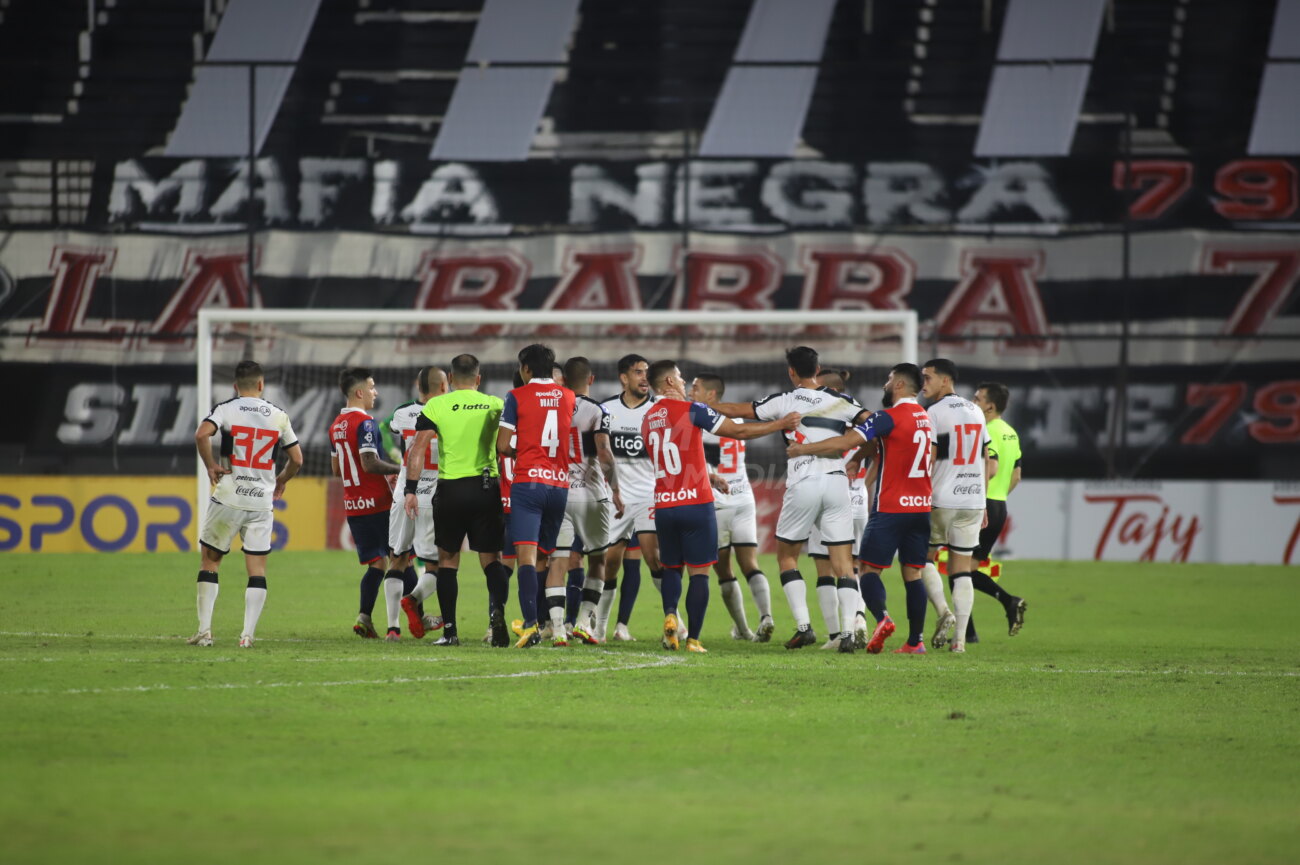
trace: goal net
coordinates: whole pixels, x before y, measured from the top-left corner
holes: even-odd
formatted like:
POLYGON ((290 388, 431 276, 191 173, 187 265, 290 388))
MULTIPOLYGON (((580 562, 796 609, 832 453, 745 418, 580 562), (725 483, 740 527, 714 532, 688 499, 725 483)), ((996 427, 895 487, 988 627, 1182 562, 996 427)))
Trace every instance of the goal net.
MULTIPOLYGON (((244 359, 257 360, 265 370, 268 399, 287 410, 305 453, 304 474, 329 475, 328 427, 344 403, 337 376, 344 367, 361 366, 372 371, 380 397, 373 414, 382 421, 400 404, 416 398, 414 382, 418 369, 429 364, 446 370, 452 357, 467 352, 481 360, 484 391, 502 396, 511 388, 520 348, 539 341, 554 349, 558 364, 578 354, 590 359, 596 379, 589 395, 600 401, 621 391, 616 365, 622 356, 635 352, 649 360, 676 359, 689 387, 692 376, 708 371, 724 377, 726 401, 748 401, 790 387, 783 353, 794 345, 809 345, 819 352, 823 367, 849 371, 846 391, 870 408, 878 404, 879 390, 891 366, 902 361, 917 362, 917 317, 913 311, 727 312, 453 311, 204 309, 198 314, 197 379, 200 420, 214 403, 231 396, 234 367, 244 359)), ((771 437, 750 442, 747 459, 753 472, 785 463, 779 439, 771 437)), ((200 510, 207 499, 208 482, 200 462, 197 468, 200 510)))

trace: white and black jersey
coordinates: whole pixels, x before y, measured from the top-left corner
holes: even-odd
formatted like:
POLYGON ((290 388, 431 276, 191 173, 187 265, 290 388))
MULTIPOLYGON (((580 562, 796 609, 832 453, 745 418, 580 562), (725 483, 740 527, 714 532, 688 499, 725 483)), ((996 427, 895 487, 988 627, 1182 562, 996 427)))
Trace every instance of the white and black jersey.
MULTIPOLYGON (((799 412, 802 418, 796 430, 784 432, 786 440, 803 443, 816 443, 843 435, 864 412, 863 407, 853 398, 826 387, 814 389, 800 387, 790 391, 771 395, 752 403, 757 419, 766 421, 778 419, 791 412, 799 412)), ((842 456, 821 457, 817 456, 801 456, 789 459, 787 474, 787 487, 793 485, 806 477, 823 474, 844 473, 845 461, 842 456)))
POLYGON ((990 441, 983 412, 971 402, 954 393, 941 398, 926 409, 931 421, 935 438, 935 459, 932 469, 932 506, 938 508, 965 509, 984 509, 986 500, 985 477, 985 457, 990 441))
POLYGON ((607 411, 610 426, 611 446, 615 458, 622 499, 626 502, 652 502, 654 497, 655 476, 653 463, 641 435, 643 417, 656 402, 654 395, 648 396, 645 401, 635 406, 629 406, 624 401, 622 393, 607 399, 600 404, 607 411))
POLYGON ((276 480, 276 458, 282 449, 296 445, 298 441, 286 411, 260 398, 241 396, 215 405, 204 421, 213 425, 220 434, 220 463, 231 472, 221 477, 212 495, 212 500, 240 510, 271 511, 276 480))
MULTIPOLYGON (((416 422, 423 412, 423 404, 413 401, 397 407, 390 420, 389 429, 396 439, 402 454, 402 464, 406 465, 409 449, 416 435, 416 422)), ((418 475, 417 495, 422 502, 427 501, 434 493, 438 477, 439 445, 436 431, 426 454, 425 463, 418 475)), ((401 484, 397 486, 400 492, 401 484)), ((401 496, 395 497, 400 501, 401 496)))
POLYGON ((601 404, 585 395, 577 395, 570 432, 569 453, 569 502, 584 501, 602 501, 610 498, 611 493, 597 458, 596 439, 597 434, 611 434, 610 414, 601 404))
POLYGON ((715 493, 715 504, 717 508, 737 506, 754 499, 745 461, 746 445, 745 441, 731 438, 724 438, 707 431, 702 431, 703 446, 707 462, 729 486, 729 493, 715 493))

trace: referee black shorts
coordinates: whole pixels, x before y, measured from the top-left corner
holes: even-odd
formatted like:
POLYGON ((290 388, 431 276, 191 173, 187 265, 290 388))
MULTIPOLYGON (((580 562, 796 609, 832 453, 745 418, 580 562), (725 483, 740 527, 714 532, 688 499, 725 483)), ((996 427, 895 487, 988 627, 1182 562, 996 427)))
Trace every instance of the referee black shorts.
POLYGON ((501 551, 504 532, 504 522, 499 484, 497 478, 492 478, 488 489, 484 489, 483 477, 476 476, 451 480, 439 480, 433 500, 433 513, 436 547, 449 553, 459 553, 466 538, 472 551, 483 553, 497 553, 501 551))
POLYGON ((1006 500, 1000 500, 986 499, 986 507, 988 522, 987 526, 980 531, 978 545, 972 553, 973 561, 975 565, 982 561, 988 559, 995 544, 1005 525, 1007 515, 1006 500))

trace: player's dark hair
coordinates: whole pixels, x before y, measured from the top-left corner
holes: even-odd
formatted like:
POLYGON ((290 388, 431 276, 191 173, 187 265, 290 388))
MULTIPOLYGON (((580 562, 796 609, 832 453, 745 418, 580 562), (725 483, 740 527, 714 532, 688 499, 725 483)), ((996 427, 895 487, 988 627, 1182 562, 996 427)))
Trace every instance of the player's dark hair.
POLYGON ((723 378, 720 374, 714 373, 701 373, 695 375, 695 379, 700 382, 705 389, 714 392, 719 399, 722 397, 725 391, 725 383, 723 378))
POLYGON ((843 391, 848 377, 848 371, 843 369, 823 367, 817 376, 824 386, 829 387, 834 390, 843 391))
POLYGON ((657 390, 667 376, 677 368, 677 362, 674 360, 661 360, 655 362, 649 366, 647 373, 647 378, 652 389, 657 390))
POLYGON ((542 344, 530 344, 518 352, 518 360, 521 366, 525 366, 529 369, 531 377, 540 378, 551 374, 555 366, 555 356, 553 350, 542 344))
POLYGON ((440 373, 440 370, 434 366, 422 367, 417 375, 417 386, 421 394, 426 394, 431 393, 434 379, 434 375, 440 373))
POLYGON ((891 368, 891 372, 895 378, 905 378, 908 382, 912 393, 919 393, 921 388, 922 380, 921 370, 917 365, 910 363, 900 363, 891 368))
POLYGON ((471 383, 480 373, 480 362, 474 355, 466 353, 458 355, 452 359, 450 366, 450 377, 459 383, 471 383))
POLYGON ((977 384, 975 391, 984 390, 988 401, 992 403, 1000 416, 1005 412, 1009 399, 1009 389, 1004 383, 987 381, 977 384))
POLYGON ((563 374, 566 385, 572 388, 574 382, 580 382, 581 386, 585 386, 591 377, 592 369, 588 358, 581 356, 575 356, 568 359, 563 366, 563 374))
POLYGON ((805 379, 814 377, 818 373, 819 363, 819 357, 817 351, 807 346, 797 346, 786 351, 786 360, 788 365, 798 377, 805 379))
POLYGON ((525 383, 520 373, 517 369, 513 374, 512 381, 512 387, 516 388, 523 387, 525 383))
POLYGON ((621 375, 629 371, 638 363, 650 363, 646 358, 638 354, 627 354, 618 360, 617 368, 618 374, 621 375))
POLYGON ((957 382, 957 369, 955 363, 949 359, 943 358, 936 358, 926 362, 922 368, 931 368, 939 375, 948 376, 954 384, 957 382))
POLYGON ((361 367, 344 368, 339 374, 339 386, 344 396, 350 398, 358 385, 373 377, 369 369, 361 367))
POLYGON ((251 360, 241 361, 235 368, 234 379, 236 386, 240 389, 251 389, 255 387, 259 379, 263 377, 263 370, 259 363, 251 360))

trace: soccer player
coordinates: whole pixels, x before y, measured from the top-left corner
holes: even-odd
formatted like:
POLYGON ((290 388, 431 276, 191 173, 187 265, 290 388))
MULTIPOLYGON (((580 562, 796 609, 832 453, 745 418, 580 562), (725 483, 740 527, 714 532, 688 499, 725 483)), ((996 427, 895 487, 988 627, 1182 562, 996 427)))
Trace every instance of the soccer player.
POLYGON ((190 645, 212 646, 211 620, 218 591, 218 571, 236 533, 240 535, 248 579, 245 595, 245 617, 238 646, 249 649, 254 645, 256 628, 267 596, 266 563, 270 552, 273 524, 273 501, 282 498, 287 483, 297 474, 303 463, 303 453, 286 412, 261 398, 265 387, 262 367, 254 361, 243 361, 236 366, 234 380, 235 397, 217 404, 196 429, 195 442, 213 488, 199 540, 201 548, 201 565, 197 580, 198 631, 187 641, 190 645), (212 435, 221 434, 221 465, 212 453, 212 435), (274 457, 282 451, 289 459, 277 475, 274 457))
MULTIPOLYGON (((449 392, 428 400, 416 422, 416 435, 407 456, 408 464, 424 465, 435 434, 439 444, 439 477, 433 501, 434 532, 439 562, 435 586, 444 623, 443 635, 434 645, 459 646, 457 625, 458 571, 462 546, 468 538, 469 548, 477 554, 486 579, 490 598, 489 616, 494 646, 507 646, 504 610, 508 589, 508 572, 500 560, 504 524, 494 442, 504 402, 500 398, 480 392, 480 363, 472 354, 461 354, 452 359, 449 372, 449 392)), ((418 478, 405 480, 405 508, 409 517, 418 517, 418 478)), ((422 602, 430 588, 425 582, 413 589, 411 602, 403 601, 404 607, 422 602)))
MULTIPOLYGON (((1009 400, 1009 388, 1000 382, 980 382, 976 388, 974 403, 984 414, 990 439, 990 449, 997 455, 997 471, 989 480, 987 498, 987 524, 980 532, 978 545, 971 555, 975 564, 987 560, 1005 525, 1007 514, 1006 499, 1021 480, 1021 451, 1017 433, 1002 417, 1009 400)), ((972 567, 971 577, 974 588, 992 596, 1002 604, 1007 617, 1010 637, 1017 635, 1023 626, 1026 607, 1025 600, 1006 591, 988 575, 972 567)), ((967 633, 967 642, 974 641, 973 619, 967 633)))
MULTIPOLYGON (((733 619, 732 637, 736 639, 751 639, 756 642, 768 642, 775 629, 768 578, 758 565, 756 505, 745 462, 745 441, 732 438, 722 438, 706 430, 703 436, 706 458, 728 490, 715 495, 715 511, 718 533, 718 561, 714 567, 722 597, 733 619), (737 565, 746 578, 760 616, 759 628, 751 633, 746 618, 743 596, 731 566, 731 556, 733 548, 737 565)), ((725 391, 725 382, 720 375, 709 373, 695 376, 689 394, 691 400, 711 406, 719 402, 725 391)))
MULTIPOLYGON (((688 622, 686 650, 703 654, 706 650, 699 640, 709 596, 708 570, 717 560, 718 540, 711 479, 704 453, 702 430, 727 438, 746 440, 781 430, 795 429, 799 421, 798 413, 788 413, 779 419, 756 424, 738 424, 720 415, 703 403, 688 401, 680 372, 674 360, 661 360, 649 367, 647 377, 659 400, 646 414, 642 423, 642 438, 651 452, 655 478, 654 499, 660 553, 663 561, 662 603, 665 616, 661 645, 673 651, 679 647, 678 605, 682 594, 682 568, 689 570, 690 583, 686 599, 688 622)), ((720 491, 730 489, 720 482, 720 491)))
POLYGON ((923 381, 922 396, 932 402, 927 410, 932 423, 935 442, 932 464, 933 493, 929 560, 923 577, 927 592, 940 618, 931 642, 933 649, 942 648, 949 640, 949 629, 955 625, 951 640, 950 652, 965 653, 966 632, 974 600, 974 591, 971 577, 972 557, 985 516, 985 495, 987 476, 997 469, 990 470, 989 439, 983 412, 972 403, 953 392, 957 374, 955 363, 945 358, 936 358, 926 362, 922 369, 923 381), (948 610, 936 564, 940 549, 945 544, 949 549, 948 568, 954 610, 948 610))
POLYGON ((406 480, 414 476, 417 480, 418 515, 414 520, 406 515, 404 496, 396 496, 389 517, 389 551, 393 560, 383 585, 389 613, 387 639, 394 642, 401 638, 395 608, 407 612, 409 632, 416 638, 423 638, 426 632, 442 628, 441 618, 427 615, 416 601, 403 601, 423 579, 427 587, 421 594, 427 597, 435 591, 438 559, 432 514, 432 499, 435 493, 438 475, 438 451, 436 434, 431 443, 423 465, 416 474, 407 458, 407 452, 416 435, 416 423, 426 403, 434 397, 447 392, 447 376, 437 367, 424 367, 417 373, 415 385, 420 399, 398 406, 387 426, 395 436, 403 466, 399 481, 404 489, 406 480), (416 578, 410 563, 412 553, 423 561, 422 577, 416 578))
POLYGON ((627 626, 640 589, 642 559, 657 582, 661 579, 654 515, 654 470, 641 435, 643 417, 655 402, 647 379, 648 361, 638 354, 627 354, 619 360, 617 367, 622 390, 620 394, 604 400, 601 404, 609 414, 611 443, 625 507, 623 515, 613 521, 610 531, 610 546, 606 553, 605 585, 598 611, 595 636, 603 642, 605 626, 618 586, 618 572, 621 564, 623 575, 616 626, 612 638, 617 641, 634 641, 627 626), (639 544, 639 550, 630 549, 632 540, 639 544))
POLYGON ((541 344, 532 344, 519 351, 519 369, 524 385, 511 391, 505 401, 497 435, 497 453, 515 458, 511 498, 510 529, 516 551, 518 594, 523 622, 516 648, 526 648, 539 643, 537 562, 539 553, 551 556, 545 580, 545 590, 554 646, 568 646, 564 623, 566 556, 553 556, 569 495, 569 443, 576 395, 550 378, 555 359, 552 349, 541 344))
POLYGON ((362 638, 378 638, 372 619, 373 609, 388 565, 388 514, 392 501, 391 489, 385 476, 401 472, 401 466, 380 458, 381 437, 378 425, 370 413, 379 397, 371 372, 366 368, 354 367, 340 371, 339 386, 347 402, 330 427, 331 457, 331 472, 342 479, 345 512, 360 564, 368 566, 361 579, 359 614, 352 631, 362 638))
MULTIPOLYGON (((928 598, 922 582, 922 570, 927 561, 931 495, 930 463, 934 438, 929 416, 915 398, 921 387, 921 371, 915 364, 903 363, 893 366, 882 391, 883 411, 875 411, 846 434, 814 443, 793 443, 787 449, 787 455, 831 457, 865 442, 876 442, 879 464, 871 509, 858 554, 863 567, 861 581, 865 603, 879 622, 866 647, 868 652, 879 653, 896 626, 884 611, 884 590, 880 575, 898 554, 905 585, 909 634, 907 642, 895 653, 926 654, 923 635, 928 598)), ((853 634, 842 634, 840 652, 852 652, 855 647, 853 634)))
MULTIPOLYGON (((807 607, 806 588, 798 567, 798 557, 814 526, 818 527, 828 554, 841 602, 841 630, 851 632, 858 626, 855 596, 861 593, 852 566, 853 527, 846 474, 842 454, 793 457, 788 461, 786 487, 776 531, 782 585, 798 629, 785 644, 787 649, 797 649, 817 642, 807 607)), ((796 411, 802 415, 801 424, 786 437, 798 443, 815 443, 843 436, 845 429, 867 417, 867 412, 852 398, 817 384, 816 377, 820 369, 818 353, 810 347, 800 346, 786 352, 789 378, 795 389, 749 403, 720 403, 713 407, 726 417, 768 420, 796 411)))
MULTIPOLYGON (((579 605, 573 611, 572 634, 587 644, 596 644, 595 612, 604 590, 604 562, 612 520, 622 516, 624 509, 610 441, 609 413, 588 395, 594 377, 588 358, 578 356, 567 359, 563 369, 564 378, 575 395, 575 408, 569 443, 569 487, 568 500, 557 546, 570 551, 568 565, 570 590, 577 582, 580 595, 579 605), (582 565, 584 551, 588 558, 588 567, 584 572, 582 565)), ((571 622, 566 608, 566 628, 571 622)))

